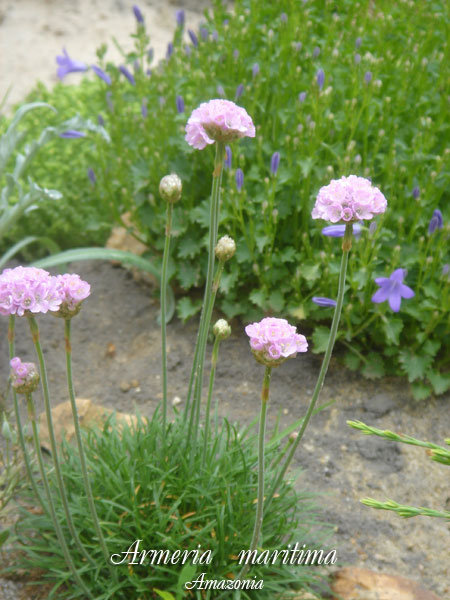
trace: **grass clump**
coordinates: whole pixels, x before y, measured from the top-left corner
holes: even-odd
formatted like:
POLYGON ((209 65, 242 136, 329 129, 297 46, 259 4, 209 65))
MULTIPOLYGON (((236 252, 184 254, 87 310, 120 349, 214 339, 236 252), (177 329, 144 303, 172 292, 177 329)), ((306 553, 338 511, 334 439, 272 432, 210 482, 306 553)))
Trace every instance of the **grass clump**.
MULTIPOLYGON (((116 583, 105 564, 87 511, 78 455, 72 445, 64 444, 61 464, 68 492, 70 508, 79 537, 96 566, 89 565, 72 544, 71 554, 84 582, 97 600, 139 600, 158 598, 157 590, 171 593, 176 598, 203 598, 205 593, 185 591, 183 584, 206 572, 206 580, 234 578, 240 569, 236 558, 240 551, 248 549, 251 536, 255 509, 257 452, 254 433, 241 434, 226 421, 219 435, 209 437, 205 465, 202 469, 202 443, 193 454, 186 452, 185 429, 179 420, 169 425, 163 445, 163 430, 157 414, 148 422, 139 421, 135 427, 118 429, 107 424, 104 430, 91 431, 85 438, 85 449, 97 513, 106 537, 108 549, 118 563, 124 556, 124 562, 115 566, 117 577, 116 583), (136 540, 142 540, 138 550, 211 550, 211 564, 145 564, 128 564, 133 558, 124 554, 136 540)), ((22 568, 43 570, 43 583, 54 585, 48 599, 80 598, 84 594, 72 584, 50 518, 23 508, 16 529, 22 568)), ((309 548, 317 547, 321 535, 311 529, 317 524, 316 511, 310 499, 296 492, 292 484, 284 482, 266 517, 261 547, 265 549, 286 548, 288 543, 307 544, 309 548)), ((264 589, 242 591, 242 598, 275 598, 295 589, 307 590, 321 581, 316 566, 256 565, 252 567, 247 578, 264 579, 264 589)), ((273 477, 272 463, 276 444, 269 445, 266 458, 268 479, 273 477)), ((63 522, 63 509, 57 492, 54 497, 58 514, 63 522)), ((221 592, 215 591, 207 598, 218 598, 221 592)), ((53 490, 57 489, 54 479, 50 478, 53 490)))

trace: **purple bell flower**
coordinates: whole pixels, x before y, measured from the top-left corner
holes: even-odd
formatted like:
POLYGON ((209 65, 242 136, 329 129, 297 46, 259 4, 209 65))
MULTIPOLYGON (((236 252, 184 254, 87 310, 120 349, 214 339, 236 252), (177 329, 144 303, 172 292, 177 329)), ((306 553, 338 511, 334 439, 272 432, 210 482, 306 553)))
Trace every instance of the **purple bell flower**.
POLYGON ((255 62, 252 68, 252 75, 254 79, 258 74, 259 74, 260 70, 259 64, 255 62))
POLYGON ((236 178, 236 187, 238 192, 240 192, 243 186, 244 179, 244 175, 242 169, 238 168, 236 171, 235 180, 236 178))
POLYGON ((272 155, 271 159, 271 163, 270 167, 272 175, 276 175, 277 173, 280 161, 280 152, 276 152, 272 155))
POLYGON ((181 28, 184 27, 185 19, 185 11, 181 9, 182 10, 177 10, 175 14, 177 26, 181 28))
POLYGON ((135 79, 131 72, 128 70, 126 66, 122 65, 119 68, 120 72, 125 76, 132 85, 136 85, 135 79))
POLYGON ((111 79, 109 75, 99 67, 96 65, 91 65, 91 67, 95 74, 101 79, 108 85, 111 85, 111 79))
POLYGON ((323 297, 314 297, 313 296, 312 301, 319 306, 324 307, 335 307, 337 303, 336 302, 335 300, 329 298, 323 297))
MULTIPOLYGON (((324 235, 330 237, 344 237, 345 229, 345 225, 339 224, 324 227, 321 232, 324 235)), ((362 226, 358 223, 353 223, 353 234, 356 236, 361 234, 362 230, 362 226)))
POLYGON ((144 18, 140 9, 137 5, 133 5, 133 11, 136 19, 139 24, 143 24, 144 22, 144 18))
POLYGON ((179 95, 177 95, 176 100, 176 104, 177 112, 180 114, 184 112, 185 106, 183 97, 179 95))
POLYGON ((224 163, 225 168, 231 169, 232 161, 232 152, 230 146, 226 145, 228 146, 225 146, 226 157, 224 163))
POLYGON ((298 96, 298 99, 300 103, 303 103, 305 101, 306 97, 306 92, 300 92, 298 96))
POLYGON ((235 99, 238 100, 242 95, 244 91, 244 86, 245 85, 241 84, 237 87, 235 95, 235 99))
POLYGON ((394 271, 389 278, 382 277, 374 279, 379 288, 372 297, 372 302, 377 303, 381 303, 387 300, 392 311, 397 313, 400 309, 402 298, 409 299, 415 296, 414 291, 403 283, 406 272, 404 269, 400 268, 394 271))
POLYGON ((62 80, 67 74, 74 72, 85 72, 88 68, 86 64, 80 61, 72 60, 69 56, 66 49, 63 47, 63 56, 58 55, 56 58, 56 61, 59 66, 57 70, 57 74, 58 78, 62 80))
POLYGON ((95 173, 91 167, 89 167, 87 172, 89 180, 90 180, 93 185, 96 183, 96 177, 95 173))
POLYGON ((68 130, 59 134, 59 137, 63 138, 72 139, 87 137, 85 133, 77 130, 68 130))
POLYGON ((319 90, 322 90, 324 83, 325 79, 325 75, 323 69, 319 69, 318 73, 317 71, 316 79, 319 90))
POLYGON ((198 39, 196 35, 193 30, 189 29, 188 32, 188 34, 191 40, 194 47, 198 47, 198 39))

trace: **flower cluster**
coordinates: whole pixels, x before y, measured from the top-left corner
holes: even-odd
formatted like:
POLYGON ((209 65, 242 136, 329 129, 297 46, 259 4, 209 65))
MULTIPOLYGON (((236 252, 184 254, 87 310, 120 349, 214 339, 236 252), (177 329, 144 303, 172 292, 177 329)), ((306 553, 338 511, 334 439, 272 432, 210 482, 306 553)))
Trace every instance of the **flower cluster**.
POLYGON ((40 377, 38 372, 34 363, 23 363, 19 357, 15 357, 10 361, 11 371, 11 379, 13 388, 19 393, 30 393, 34 391, 39 383, 40 377))
POLYGON ((65 274, 56 276, 58 292, 62 302, 58 312, 55 314, 64 318, 68 318, 77 314, 80 310, 82 301, 90 295, 90 285, 86 282, 82 280, 78 274, 65 274))
POLYGON ((14 315, 23 316, 26 310, 32 313, 45 313, 49 311, 57 311, 62 303, 62 300, 58 291, 56 278, 51 276, 47 271, 33 267, 24 267, 20 266, 13 269, 5 269, 0 276, 0 314, 7 315, 14 315))
POLYGON ((52 276, 45 270, 33 267, 24 267, 20 266, 13 269, 5 269, 0 276, 0 314, 23 316, 26 312, 35 313, 46 313, 50 311, 54 313, 64 312, 64 316, 68 311, 74 314, 80 310, 81 302, 90 294, 90 286, 77 275, 71 274, 52 276))
POLYGON ((255 137, 255 128, 251 118, 245 109, 228 100, 214 99, 206 103, 202 103, 198 108, 193 111, 186 125, 186 141, 193 147, 200 150, 204 148, 209 144, 213 144, 215 141, 228 143, 246 136, 251 137, 255 137))
POLYGON ((374 214, 379 214, 385 212, 387 205, 386 199, 379 189, 373 186, 369 180, 355 175, 351 175, 348 177, 343 176, 340 180, 332 180, 329 185, 322 187, 319 192, 312 213, 312 218, 316 219, 320 218, 335 223, 342 221, 347 222, 356 221, 373 218, 374 214))
POLYGON ((303 335, 296 333, 296 327, 291 325, 284 319, 268 317, 258 322, 246 326, 245 331, 250 339, 250 346, 257 361, 266 366, 274 367, 279 365, 287 359, 296 357, 297 352, 306 352, 308 347, 306 339, 303 335))

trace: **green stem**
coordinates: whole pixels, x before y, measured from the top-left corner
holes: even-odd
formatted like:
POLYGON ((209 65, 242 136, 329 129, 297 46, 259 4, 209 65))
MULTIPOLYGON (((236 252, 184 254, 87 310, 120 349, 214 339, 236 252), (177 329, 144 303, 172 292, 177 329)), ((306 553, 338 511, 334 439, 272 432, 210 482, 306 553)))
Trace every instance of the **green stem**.
MULTIPOLYGON (((210 421, 210 411, 212 395, 214 384, 216 367, 218 358, 218 352, 220 343, 220 339, 216 336, 212 352, 211 367, 209 383, 207 403, 206 409, 205 422, 204 440, 203 453, 203 467, 205 463, 210 421)), ((216 408, 217 410, 217 403, 216 408)))
POLYGON ((162 352, 162 377, 163 405, 162 415, 163 427, 163 436, 165 436, 167 417, 167 363, 166 340, 166 311, 167 291, 168 269, 168 264, 170 252, 170 242, 173 208, 173 203, 168 201, 167 204, 166 218, 165 241, 162 268, 160 293, 161 295, 160 301, 161 307, 161 330, 162 352))
MULTIPOLYGON (((207 273, 204 296, 197 339, 196 347, 185 409, 185 416, 190 408, 194 416, 197 409, 196 405, 200 400, 203 381, 203 367, 205 355, 207 333, 209 328, 208 309, 212 293, 212 287, 215 259, 215 247, 217 242, 217 238, 220 197, 220 188, 222 176, 225 148, 223 143, 217 142, 211 197, 210 208, 209 249, 207 273), (194 393, 193 406, 191 406, 192 385, 196 378, 194 393)), ((188 443, 192 432, 188 431, 188 443)))
MULTIPOLYGON (((89 478, 84 450, 82 440, 77 408, 74 390, 72 372, 72 362, 71 358, 72 354, 71 345, 71 319, 65 319, 65 338, 66 360, 67 381, 70 401, 71 405, 76 438, 80 460, 82 474, 88 503, 94 526, 106 564, 110 565, 110 558, 99 522, 94 502, 92 490, 89 478)), ((113 576, 116 577, 115 571, 113 576)))
POLYGON ((43 460, 42 455, 36 420, 35 410, 31 393, 26 394, 29 418, 32 424, 33 438, 39 466, 42 479, 47 498, 48 506, 57 537, 61 547, 66 562, 69 568, 72 572, 77 583, 87 596, 88 598, 93 599, 93 596, 85 586, 76 568, 71 556, 60 524, 57 517, 55 507, 51 493, 43 460))
POLYGON ((41 382, 43 394, 50 441, 52 458, 54 463, 56 476, 61 497, 69 529, 72 537, 76 545, 85 558, 94 565, 95 563, 80 542, 79 537, 74 526, 69 507, 66 490, 63 479, 57 450, 57 446, 54 431, 46 371, 44 358, 39 338, 39 331, 37 323, 34 317, 29 313, 27 317, 40 368, 41 382))
POLYGON ((343 240, 343 251, 340 270, 337 301, 333 318, 328 344, 316 384, 310 403, 297 437, 280 472, 273 485, 266 503, 266 512, 269 507, 274 495, 279 487, 290 464, 297 448, 303 436, 305 430, 313 413, 315 405, 320 394, 328 368, 337 333, 344 298, 346 274, 349 252, 351 248, 352 234, 353 228, 352 223, 346 223, 345 233, 343 240))
MULTIPOLYGON (((256 550, 262 528, 264 508, 264 448, 266 421, 267 406, 269 397, 270 382, 272 367, 266 367, 264 375, 261 396, 261 405, 259 429, 258 450, 258 482, 257 505, 256 515, 254 529, 250 546, 250 553, 256 550)), ((250 564, 245 564, 236 579, 242 579, 250 568, 250 564)))
MULTIPOLYGON (((41 505, 44 511, 48 514, 48 510, 37 484, 33 474, 30 457, 26 445, 21 420, 17 394, 13 387, 13 397, 14 409, 20 445, 23 453, 27 474, 31 484, 34 493, 41 505)), ((15 315, 10 315, 9 319, 8 336, 10 361, 15 355, 15 315)))

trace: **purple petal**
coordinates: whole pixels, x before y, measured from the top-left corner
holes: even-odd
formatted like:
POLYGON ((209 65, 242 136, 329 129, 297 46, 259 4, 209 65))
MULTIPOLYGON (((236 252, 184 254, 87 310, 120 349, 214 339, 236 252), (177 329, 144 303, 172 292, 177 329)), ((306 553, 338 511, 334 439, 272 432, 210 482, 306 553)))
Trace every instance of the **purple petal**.
POLYGON ((75 130, 68 130, 59 134, 59 137, 64 138, 79 138, 86 137, 86 133, 75 130))
POLYGON ((415 294, 413 290, 410 287, 403 284, 402 284, 400 288, 400 293, 403 298, 408 299, 409 299, 415 296, 415 294))
POLYGON ((372 296, 371 301, 375 303, 381 303, 385 301, 390 297, 389 290, 388 288, 384 287, 376 291, 374 295, 372 296))
POLYGON ((400 268, 398 269, 397 269, 391 274, 390 279, 392 281, 396 281, 400 283, 403 281, 405 274, 404 269, 400 268))
POLYGON ((393 312, 397 312, 400 310, 401 302, 401 298, 400 294, 396 291, 389 295, 388 302, 389 300, 389 305, 393 312))
POLYGON ((383 286, 390 283, 390 279, 388 278, 382 277, 378 277, 380 278, 375 278, 375 282, 380 286, 383 286))
POLYGON ((111 85, 111 79, 109 75, 99 67, 96 65, 91 65, 91 67, 95 74, 109 85, 111 85))
POLYGON ((319 306, 324 307, 335 307, 336 305, 336 301, 332 299, 324 297, 314 297, 313 296, 312 301, 319 306))

